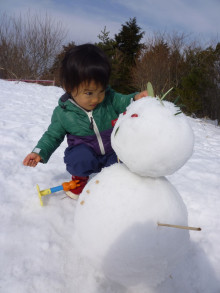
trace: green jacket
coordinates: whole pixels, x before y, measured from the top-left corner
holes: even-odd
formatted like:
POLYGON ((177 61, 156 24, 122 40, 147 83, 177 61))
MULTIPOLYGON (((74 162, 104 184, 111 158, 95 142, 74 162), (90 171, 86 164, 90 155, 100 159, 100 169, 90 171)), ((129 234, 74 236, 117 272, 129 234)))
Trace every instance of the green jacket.
POLYGON ((64 94, 59 100, 58 106, 54 110, 50 124, 47 130, 37 144, 33 151, 41 156, 43 164, 47 162, 52 154, 59 146, 67 134, 67 141, 69 146, 73 146, 84 143, 93 148, 97 154, 103 155, 108 152, 112 151, 110 138, 113 127, 112 126, 112 120, 117 119, 120 113, 124 112, 134 97, 137 93, 127 95, 123 95, 112 90, 109 86, 106 91, 104 100, 92 111, 87 111, 76 104, 69 94, 64 94))

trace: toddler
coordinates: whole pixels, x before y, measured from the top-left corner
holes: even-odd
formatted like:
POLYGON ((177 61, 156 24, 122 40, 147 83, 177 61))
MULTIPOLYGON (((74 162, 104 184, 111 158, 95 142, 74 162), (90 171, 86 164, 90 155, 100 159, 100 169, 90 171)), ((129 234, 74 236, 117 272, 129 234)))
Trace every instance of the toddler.
POLYGON ((125 95, 116 92, 108 85, 111 69, 110 64, 107 57, 101 49, 94 45, 90 44, 85 44, 74 47, 66 53, 61 65, 60 76, 61 84, 66 93, 59 100, 58 106, 54 110, 51 120, 51 123, 31 153, 27 155, 23 162, 25 166, 35 167, 40 162, 47 163, 51 155, 59 147, 66 135, 68 146, 65 151, 64 160, 67 170, 72 176, 72 180, 78 180, 79 186, 72 190, 65 192, 69 197, 77 199, 87 182, 90 174, 100 172, 103 167, 106 167, 117 162, 117 157, 111 146, 112 121, 118 118, 119 114, 125 111, 127 106, 132 102, 141 98, 147 96, 147 91, 125 95))

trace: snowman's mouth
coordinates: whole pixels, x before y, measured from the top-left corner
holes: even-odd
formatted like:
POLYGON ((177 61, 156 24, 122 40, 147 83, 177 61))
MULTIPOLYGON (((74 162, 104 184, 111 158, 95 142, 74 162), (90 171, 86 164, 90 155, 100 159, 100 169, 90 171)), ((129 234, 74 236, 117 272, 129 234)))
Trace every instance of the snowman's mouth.
POLYGON ((118 134, 119 127, 119 125, 115 131, 114 137, 115 135, 116 137, 117 132, 118 134))

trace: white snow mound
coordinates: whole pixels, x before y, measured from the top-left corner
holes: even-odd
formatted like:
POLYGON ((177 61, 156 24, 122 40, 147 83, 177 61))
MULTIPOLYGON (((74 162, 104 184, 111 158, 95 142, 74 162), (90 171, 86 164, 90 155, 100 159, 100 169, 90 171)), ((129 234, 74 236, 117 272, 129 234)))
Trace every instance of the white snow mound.
POLYGON ((189 245, 189 231, 164 227, 158 227, 157 222, 181 225, 187 225, 187 211, 182 199, 177 191, 165 177, 157 178, 141 177, 133 173, 123 164, 115 164, 107 168, 104 168, 98 175, 91 179, 80 196, 76 208, 74 226, 74 233, 75 242, 81 254, 87 257, 98 270, 103 270, 107 277, 125 286, 132 286, 144 283, 148 287, 155 287, 172 273, 172 270, 182 257, 187 252, 189 245))
POLYGON ((172 174, 185 164, 192 154, 194 142, 194 137, 192 129, 183 113, 176 115, 181 110, 170 102, 164 101, 163 106, 157 98, 145 97, 131 104, 127 109, 126 114, 121 114, 116 124, 112 133, 111 140, 112 146, 121 161, 133 172, 143 176, 158 177, 172 174))

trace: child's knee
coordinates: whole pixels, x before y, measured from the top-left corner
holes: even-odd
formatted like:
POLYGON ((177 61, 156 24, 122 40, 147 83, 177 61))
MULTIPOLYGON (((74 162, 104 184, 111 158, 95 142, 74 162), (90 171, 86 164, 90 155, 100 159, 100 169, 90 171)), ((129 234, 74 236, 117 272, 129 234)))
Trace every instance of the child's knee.
POLYGON ((65 152, 64 161, 65 162, 67 171, 72 175, 85 176, 89 175, 94 172, 99 172, 100 168, 96 153, 88 146, 84 145, 76 145, 78 146, 68 147, 65 152))
POLYGON ((79 144, 81 145, 73 146, 69 146, 65 151, 64 155, 64 159, 65 163, 70 159, 74 158, 74 160, 78 160, 76 159, 83 160, 81 159, 86 158, 94 156, 93 150, 88 146, 83 144, 79 144))

